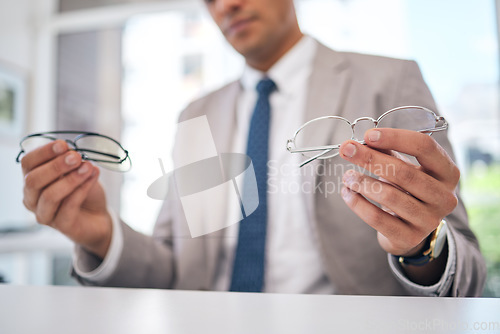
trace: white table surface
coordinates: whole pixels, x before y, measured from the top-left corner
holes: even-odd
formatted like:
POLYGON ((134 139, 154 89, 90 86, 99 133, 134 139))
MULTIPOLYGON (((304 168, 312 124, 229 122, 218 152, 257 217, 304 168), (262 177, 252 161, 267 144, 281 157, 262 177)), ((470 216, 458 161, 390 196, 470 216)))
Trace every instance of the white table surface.
POLYGON ((299 333, 457 333, 500 333, 500 299, 464 298, 390 297, 260 294, 133 289, 40 286, 18 286, 0 285, 0 334, 47 333, 123 334, 132 333, 232 333, 274 333, 278 334, 299 333))

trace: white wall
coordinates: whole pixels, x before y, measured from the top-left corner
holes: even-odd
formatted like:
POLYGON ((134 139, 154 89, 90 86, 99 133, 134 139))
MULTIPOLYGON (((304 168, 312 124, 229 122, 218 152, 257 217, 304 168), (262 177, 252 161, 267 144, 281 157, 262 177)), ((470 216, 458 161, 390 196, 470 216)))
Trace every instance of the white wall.
POLYGON ((34 35, 33 29, 32 0, 18 0, 14 1, 8 0, 0 0, 0 61, 9 63, 22 69, 31 70, 32 66, 33 37, 34 35))
POLYGON ((18 144, 20 138, 33 128, 38 119, 45 119, 51 122, 51 116, 43 106, 39 110, 36 106, 40 104, 39 96, 44 96, 50 90, 47 77, 40 82, 40 74, 47 70, 46 59, 38 57, 44 49, 40 43, 44 40, 50 40, 48 32, 42 25, 47 25, 54 1, 50 0, 0 0, 0 71, 6 71, 11 74, 21 77, 25 84, 25 104, 22 127, 15 131, 0 132, 0 229, 14 225, 24 225, 33 221, 33 217, 27 213, 22 204, 22 174, 19 165, 14 162, 19 149, 18 144), (37 110, 35 121, 25 122, 35 114, 34 110, 37 110), (47 87, 40 91, 37 86, 47 87), (45 64, 39 62, 44 60, 45 64))

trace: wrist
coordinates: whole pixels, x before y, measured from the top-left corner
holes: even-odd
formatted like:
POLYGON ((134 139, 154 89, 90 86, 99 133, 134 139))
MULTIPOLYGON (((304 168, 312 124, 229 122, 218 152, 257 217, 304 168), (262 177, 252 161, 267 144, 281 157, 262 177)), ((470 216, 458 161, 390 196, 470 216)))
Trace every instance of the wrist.
POLYGON ((81 245, 83 248, 99 257, 99 258, 104 259, 108 251, 111 244, 112 238, 113 229, 112 218, 107 212, 100 223, 96 224, 99 228, 90 242, 81 245))
POLYGON ((404 254, 395 256, 399 259, 401 257, 412 257, 421 256, 427 248, 428 248, 430 235, 425 238, 416 246, 404 254))
POLYGON ((421 266, 425 265, 440 256, 446 244, 447 238, 447 228, 446 221, 442 220, 438 227, 418 246, 419 251, 413 251, 410 253, 400 256, 395 256, 398 260, 400 264, 405 265, 421 266))

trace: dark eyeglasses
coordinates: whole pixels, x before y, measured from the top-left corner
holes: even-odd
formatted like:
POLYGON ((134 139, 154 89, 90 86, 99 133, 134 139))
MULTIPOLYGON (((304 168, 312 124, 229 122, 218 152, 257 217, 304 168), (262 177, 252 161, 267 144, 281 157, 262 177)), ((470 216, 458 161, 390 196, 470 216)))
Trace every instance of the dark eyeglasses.
POLYGON ((83 160, 93 161, 98 165, 113 171, 125 172, 131 169, 131 160, 128 151, 123 148, 119 142, 107 136, 96 133, 90 132, 73 131, 53 131, 36 133, 28 135, 21 139, 20 144, 21 149, 16 158, 16 162, 20 162, 22 155, 28 152, 58 139, 62 139, 66 141, 72 150, 79 152, 83 160))

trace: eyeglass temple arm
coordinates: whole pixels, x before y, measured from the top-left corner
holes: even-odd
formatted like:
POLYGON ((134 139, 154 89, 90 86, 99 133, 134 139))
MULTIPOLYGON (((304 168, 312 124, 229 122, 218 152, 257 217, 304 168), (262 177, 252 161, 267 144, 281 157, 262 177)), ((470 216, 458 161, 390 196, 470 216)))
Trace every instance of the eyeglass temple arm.
POLYGON ((335 148, 329 148, 331 149, 327 149, 316 155, 306 160, 300 164, 299 168, 300 168, 311 162, 328 153, 334 149, 335 148))
POLYGON ((300 149, 292 148, 292 145, 293 141, 289 140, 287 144, 287 150, 291 153, 302 153, 320 151, 337 149, 340 148, 340 145, 330 145, 311 147, 302 148, 300 149))
MULTIPOLYGON (((102 155, 111 158, 119 160, 118 163, 123 163, 121 162, 125 161, 128 156, 128 151, 124 150, 126 154, 124 158, 122 158, 119 156, 114 155, 98 151, 87 149, 76 148, 73 150, 80 152, 87 152, 102 155)), ((21 155, 25 153, 25 149, 21 149, 16 158, 16 162, 19 163, 21 155)), ((94 159, 86 157, 85 157, 87 160, 100 161, 102 161, 98 159, 94 159)), ((104 161, 107 162, 111 162, 109 161, 104 161)))
MULTIPOLYGON (((127 159, 128 153, 129 152, 125 151, 126 155, 123 159, 121 157, 114 155, 106 153, 93 150, 85 149, 80 149, 78 148, 73 150, 80 152, 87 152, 101 155, 115 159, 119 160, 120 161, 116 161, 120 163, 127 159)), ((22 149, 19 153, 16 158, 16 162, 19 163, 21 155, 25 153, 26 152, 22 149)), ((84 157, 88 160, 89 160, 102 161, 98 159, 91 159, 93 158, 84 157)))
POLYGON ((338 149, 341 145, 331 145, 325 146, 311 147, 300 149, 296 149, 292 148, 293 143, 293 139, 289 139, 287 142, 287 150, 291 153, 303 153, 308 152, 321 151, 321 152, 314 156, 308 159, 301 163, 299 167, 302 167, 307 164, 315 160, 323 155, 328 153, 334 149, 338 149))
POLYGON ((443 124, 434 128, 431 129, 427 129, 419 130, 419 132, 424 133, 432 133, 442 131, 448 129, 448 123, 443 116, 438 117, 438 118, 436 123, 443 122, 443 124))
MULTIPOLYGON (((75 151, 82 152, 87 152, 101 155, 119 160, 122 160, 120 156, 113 155, 108 153, 106 153, 94 150, 87 149, 75 148, 75 151)), ((126 155, 128 155, 128 153, 129 152, 125 151, 126 155)))

